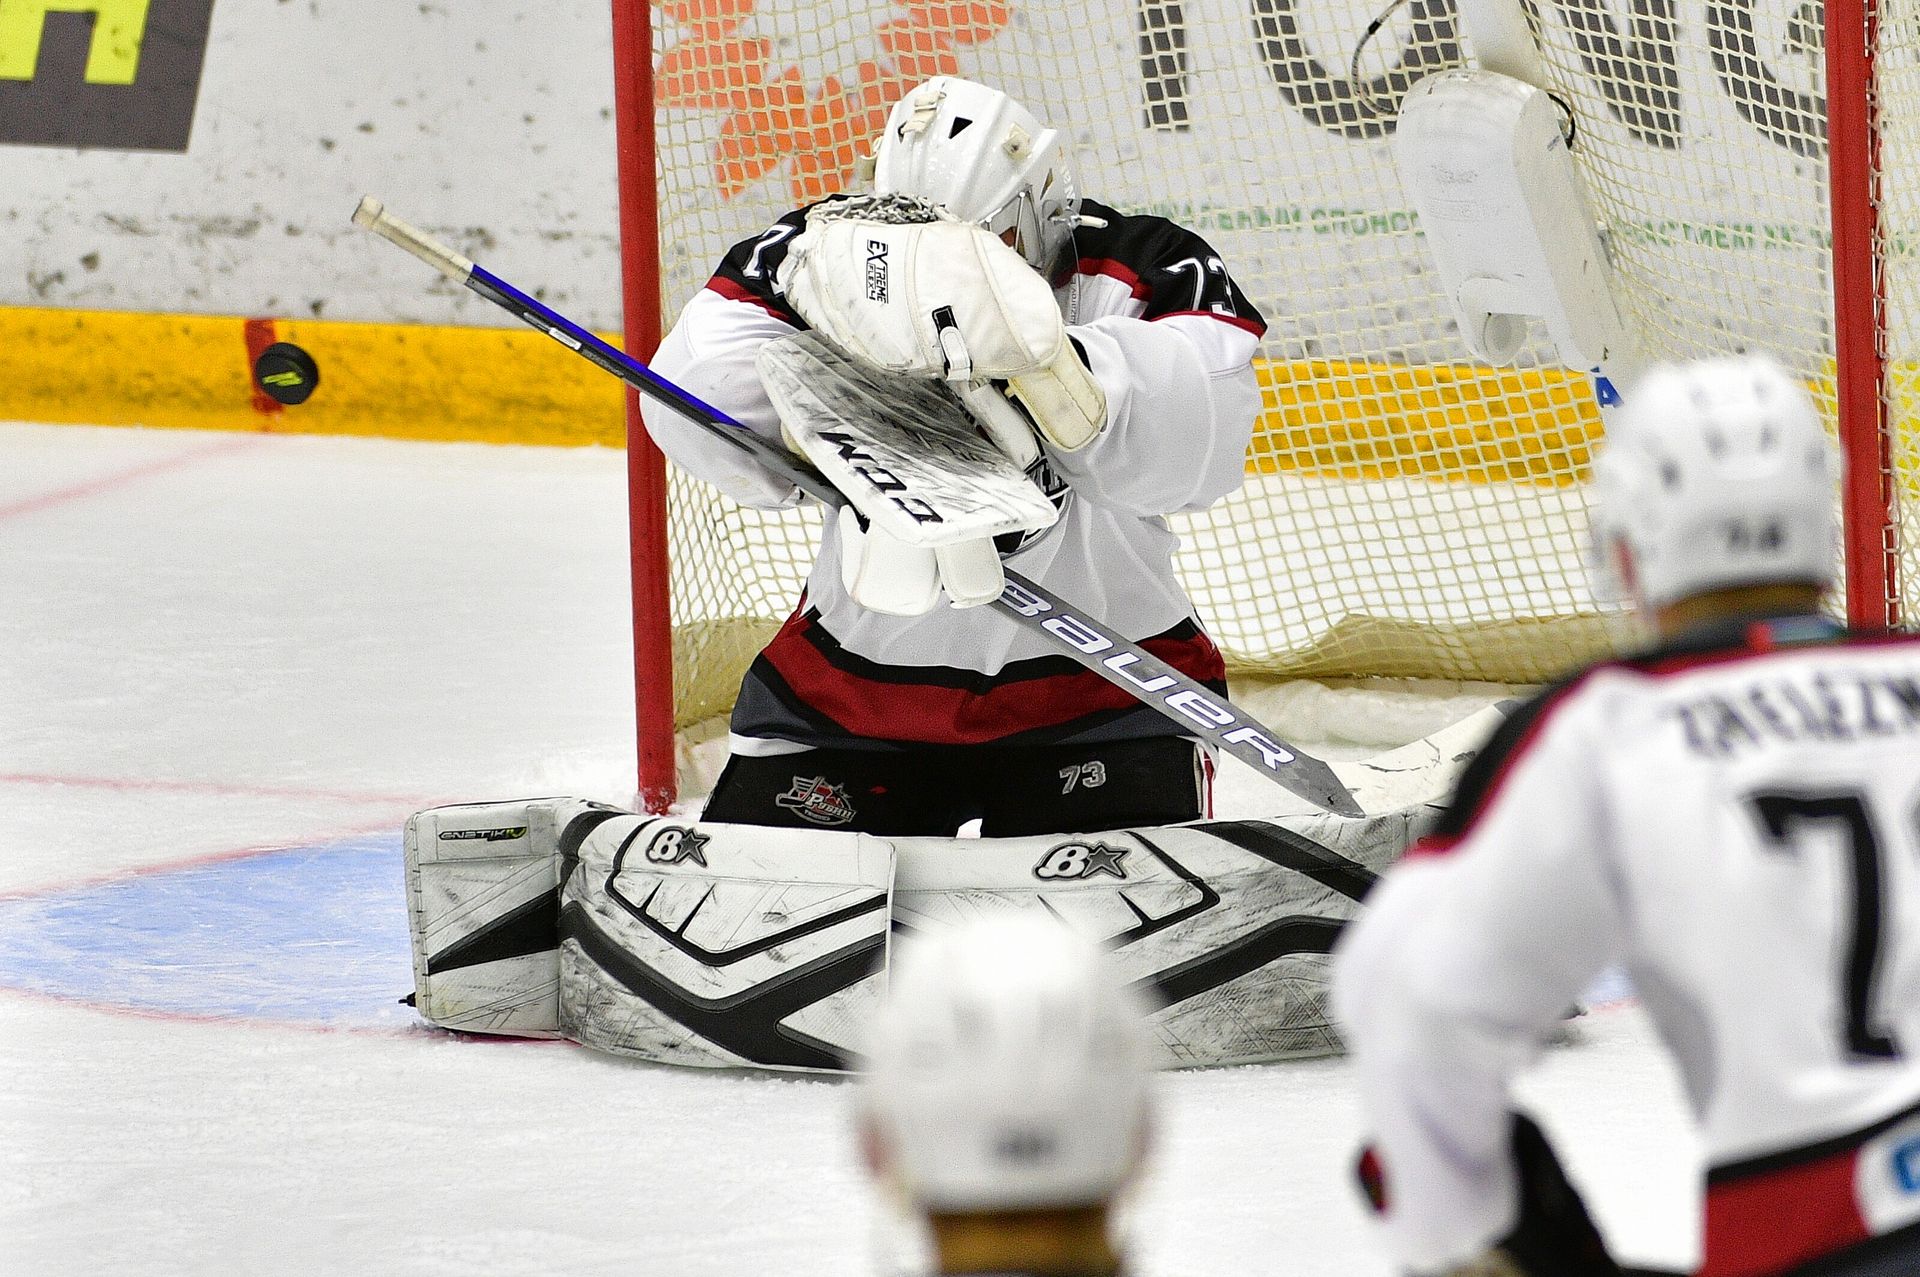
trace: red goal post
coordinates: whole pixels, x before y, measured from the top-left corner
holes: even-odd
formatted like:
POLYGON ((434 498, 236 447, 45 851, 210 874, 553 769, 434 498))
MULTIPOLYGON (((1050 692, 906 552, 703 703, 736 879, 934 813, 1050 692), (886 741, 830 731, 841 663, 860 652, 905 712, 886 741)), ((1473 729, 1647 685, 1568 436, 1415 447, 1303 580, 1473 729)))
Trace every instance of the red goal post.
MULTIPOLYGON (((1516 0, 1404 0, 1368 35, 1386 0, 1099 0, 1084 6, 1013 0, 612 0, 624 279, 629 342, 643 356, 726 248, 795 204, 844 189, 898 92, 932 73, 961 73, 1001 86, 1071 134, 1083 188, 1106 203, 1172 216, 1209 237, 1271 324, 1258 363, 1265 398, 1242 492, 1209 512, 1175 520, 1182 576, 1237 674, 1316 677, 1397 676, 1537 682, 1608 648, 1618 628, 1587 600, 1581 559, 1586 465, 1600 429, 1585 376, 1557 368, 1543 339, 1506 370, 1472 364, 1449 320, 1389 152, 1396 101, 1418 78, 1471 57, 1462 10, 1516 5, 1516 0)), ((1578 121, 1574 149, 1615 255, 1624 303, 1653 358, 1767 347, 1804 377, 1846 443, 1846 613, 1858 625, 1897 622, 1916 566, 1900 523, 1916 482, 1913 308, 1919 303, 1920 1, 1825 0, 1777 0, 1538 0, 1533 35, 1547 80, 1578 121)), ((746 511, 661 465, 629 405, 639 793, 657 811, 673 797, 677 731, 714 729, 748 660, 798 598, 816 526, 807 514, 746 511)))

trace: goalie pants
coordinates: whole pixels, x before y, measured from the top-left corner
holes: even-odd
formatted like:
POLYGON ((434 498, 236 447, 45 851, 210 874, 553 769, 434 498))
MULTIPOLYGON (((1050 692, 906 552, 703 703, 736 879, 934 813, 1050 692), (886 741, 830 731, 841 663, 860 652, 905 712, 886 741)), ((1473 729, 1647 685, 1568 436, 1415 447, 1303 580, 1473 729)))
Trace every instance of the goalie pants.
POLYGON ((1211 761, 1198 744, 1182 738, 1164 737, 1085 745, 1026 748, 978 746, 878 750, 812 749, 795 754, 730 758, 702 813, 702 819, 750 825, 829 828, 895 836, 953 836, 963 824, 979 818, 983 837, 1005 837, 1066 832, 1085 832, 1192 821, 1210 814, 1211 761))

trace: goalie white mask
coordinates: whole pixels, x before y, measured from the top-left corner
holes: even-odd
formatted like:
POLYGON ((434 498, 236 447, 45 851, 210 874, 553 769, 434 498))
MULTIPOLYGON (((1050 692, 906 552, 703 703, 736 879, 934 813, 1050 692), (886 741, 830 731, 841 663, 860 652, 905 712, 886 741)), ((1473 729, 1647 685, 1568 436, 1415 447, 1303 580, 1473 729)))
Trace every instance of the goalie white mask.
POLYGON ((1078 221, 1081 198, 1064 152, 1064 138, 1003 92, 964 79, 938 76, 909 91, 893 108, 875 152, 874 186, 877 193, 917 195, 945 208, 954 217, 982 225, 999 236, 1014 230, 1013 246, 1042 274, 1051 277, 1078 221))
POLYGON ((1838 456, 1805 389, 1767 356, 1746 356, 1655 367, 1632 388, 1594 465, 1591 564, 1596 595, 1656 608, 1704 591, 1778 581, 1829 585, 1836 575, 1838 545, 1835 498, 1838 456), (1622 546, 1630 553, 1633 581, 1623 580, 1618 555, 1622 546))
POLYGON ((958 1212, 1084 1205, 1105 1201, 1128 1179, 1144 1152, 1149 1106, 1146 1006, 1101 950, 1045 914, 1009 913, 970 921, 901 945, 889 974, 890 995, 869 1040, 861 1108, 886 1169, 917 1204, 933 1211, 958 1212))

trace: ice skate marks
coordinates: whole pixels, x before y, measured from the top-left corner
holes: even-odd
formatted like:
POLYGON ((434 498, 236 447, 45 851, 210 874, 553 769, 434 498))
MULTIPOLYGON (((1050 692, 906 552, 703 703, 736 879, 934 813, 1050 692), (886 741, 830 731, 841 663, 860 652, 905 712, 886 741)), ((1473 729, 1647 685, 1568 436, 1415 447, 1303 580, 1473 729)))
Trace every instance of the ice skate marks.
POLYGON ((306 847, 276 849, 226 860, 145 871, 104 882, 0 899, 0 988, 136 1012, 193 1018, 256 1020, 340 1027, 405 1027, 419 1023, 411 1009, 396 1002, 413 984, 401 882, 402 846, 399 833, 306 847))

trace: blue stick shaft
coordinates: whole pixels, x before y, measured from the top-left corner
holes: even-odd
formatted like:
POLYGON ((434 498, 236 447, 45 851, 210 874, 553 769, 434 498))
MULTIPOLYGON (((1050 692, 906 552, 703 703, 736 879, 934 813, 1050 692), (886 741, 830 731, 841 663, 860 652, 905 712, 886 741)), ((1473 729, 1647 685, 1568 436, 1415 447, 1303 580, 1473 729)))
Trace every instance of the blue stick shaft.
POLYGON ((845 504, 845 498, 826 479, 782 449, 774 447, 726 413, 672 383, 637 360, 476 264, 465 279, 468 287, 631 386, 714 428, 716 434, 742 449, 816 500, 835 507, 845 504))

